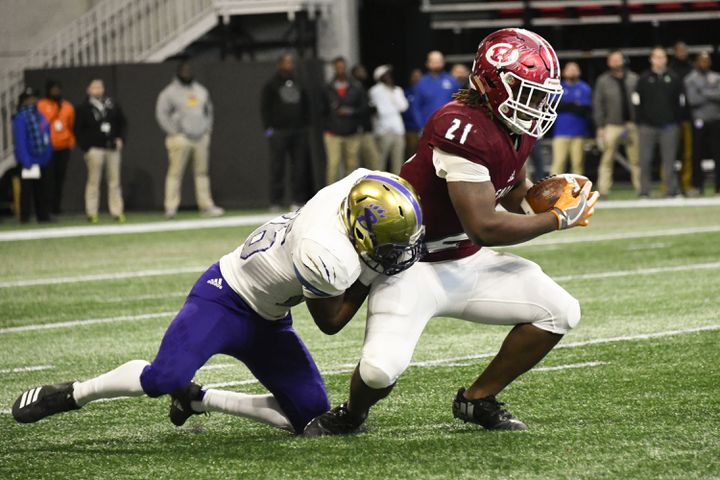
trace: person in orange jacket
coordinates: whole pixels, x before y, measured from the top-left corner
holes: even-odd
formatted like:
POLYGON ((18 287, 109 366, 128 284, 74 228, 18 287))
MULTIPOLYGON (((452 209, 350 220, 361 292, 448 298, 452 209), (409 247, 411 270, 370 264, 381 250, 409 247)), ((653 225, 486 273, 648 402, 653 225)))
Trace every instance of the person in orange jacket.
POLYGON ((59 215, 61 211, 62 192, 71 150, 75 147, 76 141, 74 133, 75 111, 72 103, 62 97, 62 86, 60 82, 50 78, 46 83, 46 96, 37 102, 37 107, 47 120, 50 128, 53 152, 51 160, 48 165, 48 199, 50 212, 55 215, 59 215))

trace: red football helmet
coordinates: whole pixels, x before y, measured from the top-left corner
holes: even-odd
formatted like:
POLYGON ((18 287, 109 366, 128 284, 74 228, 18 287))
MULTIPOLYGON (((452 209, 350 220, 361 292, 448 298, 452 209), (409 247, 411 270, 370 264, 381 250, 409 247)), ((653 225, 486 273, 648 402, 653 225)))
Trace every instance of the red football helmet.
POLYGON ((527 30, 515 28, 497 30, 482 40, 477 51, 470 78, 472 88, 483 94, 495 115, 500 119, 515 133, 525 133, 537 138, 544 135, 552 126, 557 116, 556 109, 563 92, 560 82, 560 70, 558 58, 551 45, 539 35, 527 30))

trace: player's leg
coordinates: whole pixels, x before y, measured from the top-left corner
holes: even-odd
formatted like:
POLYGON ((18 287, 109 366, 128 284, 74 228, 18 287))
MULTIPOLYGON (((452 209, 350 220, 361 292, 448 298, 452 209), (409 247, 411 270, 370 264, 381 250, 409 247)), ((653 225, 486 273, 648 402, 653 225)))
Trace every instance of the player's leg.
POLYGON ((97 219, 99 206, 99 199, 101 175, 102 175, 103 155, 102 150, 97 148, 91 148, 85 153, 84 157, 88 171, 85 192, 85 209, 87 217, 94 221, 97 219))
POLYGON ((400 376, 409 366, 415 347, 428 321, 434 315, 443 299, 436 277, 433 264, 418 263, 406 271, 391 277, 384 277, 373 284, 369 297, 367 323, 361 359, 352 376, 349 400, 331 411, 313 420, 305 430, 307 435, 321 435, 344 434, 356 432, 367 417, 370 408, 389 394, 400 376))
POLYGON ((640 148, 640 195, 646 197, 650 195, 652 187, 652 166, 656 143, 657 143, 659 129, 641 124, 638 129, 640 148))
POLYGON ((665 195, 671 197, 678 194, 678 178, 675 169, 675 161, 677 154, 679 135, 679 129, 677 125, 665 127, 659 131, 659 135, 660 153, 662 165, 663 176, 665 184, 665 195))
POLYGON ((182 134, 166 136, 166 147, 168 154, 168 168, 165 183, 164 206, 166 216, 170 218, 175 216, 181 200, 181 187, 183 174, 190 154, 190 145, 188 141, 182 134))
POLYGON ((465 274, 474 285, 470 288, 459 288, 457 280, 450 276, 441 277, 445 285, 454 287, 448 291, 450 308, 442 314, 480 323, 514 326, 504 341, 498 353, 483 372, 467 390, 461 389, 454 403, 454 409, 457 417, 467 421, 473 421, 491 429, 525 429, 525 425, 499 406, 494 397, 514 380, 540 362, 565 334, 580 321, 580 303, 545 274, 535 263, 517 256, 483 249, 465 266, 465 274))
POLYGON ((560 136, 553 138, 552 144, 552 155, 551 174, 555 175, 556 174, 564 173, 571 137, 560 136))
POLYGON ((640 144, 638 128, 637 124, 630 122, 626 123, 626 132, 627 137, 625 147, 628 161, 630 165, 631 182, 636 192, 639 192, 641 187, 640 180, 641 175, 640 170, 640 144))
POLYGON ((243 393, 212 389, 190 392, 191 407, 198 412, 220 412, 252 419, 277 427, 300 433, 311 419, 328 410, 329 404, 324 383, 315 363, 302 341, 292 327, 291 317, 277 321, 268 321, 254 314, 247 327, 251 330, 252 343, 234 346, 222 353, 234 356, 247 365, 253 374, 271 393, 263 395, 248 395, 243 393))
POLYGON ((198 280, 186 302, 165 333, 155 360, 150 364, 143 360, 132 360, 111 371, 89 380, 37 387, 24 392, 13 405, 12 413, 18 422, 31 423, 50 415, 80 408, 93 401, 118 397, 146 395, 156 397, 184 387, 190 382, 196 372, 210 357, 225 347, 231 325, 225 319, 229 316, 227 309, 217 302, 218 290, 205 282, 209 279, 219 275, 219 268, 215 264, 198 280))
POLYGON ((329 133, 324 133, 324 140, 327 160, 326 165, 326 184, 330 184, 338 180, 340 176, 339 173, 340 162, 342 157, 342 137, 329 133))
POLYGON ((584 172, 584 144, 585 142, 583 137, 572 137, 570 145, 570 152, 572 173, 582 175, 584 172))
POLYGON ((603 144, 603 151, 598 170, 598 190, 601 195, 608 195, 612 187, 613 182, 614 158, 617 150, 620 137, 623 127, 616 125, 607 125, 604 129, 604 138, 599 139, 603 144))
POLYGON ((404 154, 405 150, 405 136, 402 134, 393 134, 394 140, 390 155, 390 165, 391 173, 397 174, 399 175, 402 165, 405 160, 404 154))
POLYGON ((213 209, 215 205, 212 197, 209 173, 209 160, 210 138, 209 134, 205 134, 203 137, 193 144, 192 150, 194 178, 196 202, 200 211, 205 212, 213 209))
POLYGON ((122 195, 121 176, 121 155, 120 151, 114 150, 106 150, 106 174, 108 194, 108 204, 111 215, 118 220, 123 218, 124 210, 124 204, 122 195))

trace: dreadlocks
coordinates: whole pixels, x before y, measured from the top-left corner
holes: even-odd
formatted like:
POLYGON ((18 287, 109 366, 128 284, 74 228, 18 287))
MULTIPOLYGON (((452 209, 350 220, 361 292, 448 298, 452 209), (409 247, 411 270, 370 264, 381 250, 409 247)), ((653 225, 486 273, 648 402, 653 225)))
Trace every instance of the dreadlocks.
POLYGON ((480 106, 484 107, 489 116, 492 118, 492 111, 489 105, 486 100, 478 91, 473 89, 468 88, 466 89, 461 89, 453 94, 452 97, 453 99, 461 102, 471 107, 476 107, 480 106))

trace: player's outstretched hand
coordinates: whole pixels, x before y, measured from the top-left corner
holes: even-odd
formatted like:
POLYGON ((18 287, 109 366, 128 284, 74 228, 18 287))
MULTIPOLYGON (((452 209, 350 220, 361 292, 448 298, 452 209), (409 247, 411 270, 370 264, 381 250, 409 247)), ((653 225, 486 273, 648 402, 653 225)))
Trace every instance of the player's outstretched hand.
POLYGON ((551 211, 556 215, 558 222, 558 229, 562 230, 576 226, 587 226, 589 223, 589 217, 593 215, 595 206, 599 198, 599 192, 596 191, 592 192, 592 182, 588 181, 581 188, 577 182, 575 181, 566 184, 560 197, 556 202, 551 211))

